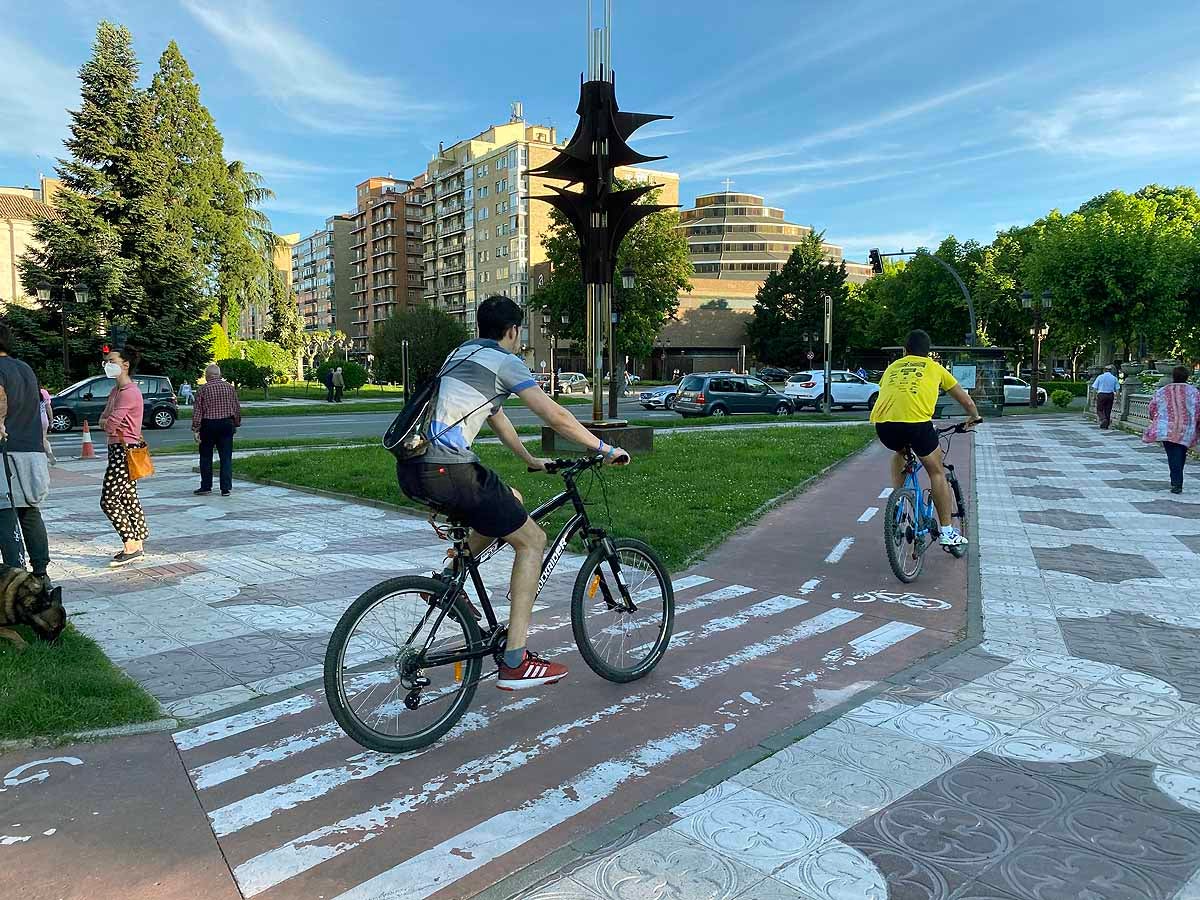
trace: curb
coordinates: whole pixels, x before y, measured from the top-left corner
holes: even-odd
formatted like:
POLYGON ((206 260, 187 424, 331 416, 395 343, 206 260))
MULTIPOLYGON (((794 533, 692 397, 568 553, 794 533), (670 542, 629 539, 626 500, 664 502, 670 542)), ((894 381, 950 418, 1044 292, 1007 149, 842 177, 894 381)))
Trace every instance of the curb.
POLYGON ((49 746, 59 746, 67 742, 90 741, 170 731, 180 726, 180 720, 174 718, 166 717, 151 721, 107 728, 64 733, 60 735, 34 737, 21 739, 0 741, 0 752, 5 752, 49 746))
MULTIPOLYGON (((672 809, 831 723, 895 686, 904 684, 933 668, 972 649, 982 641, 981 583, 978 544, 972 540, 968 557, 968 574, 966 616, 966 635, 949 646, 929 654, 835 707, 821 712, 765 738, 754 746, 717 765, 704 770, 678 786, 564 846, 474 895, 472 900, 509 900, 578 861, 596 852, 672 809)), ((806 481, 805 485, 865 450, 869 443, 863 449, 836 462, 806 481)), ((971 497, 977 498, 974 446, 972 442, 971 497)), ((971 511, 972 534, 978 532, 977 503, 973 503, 971 511)))

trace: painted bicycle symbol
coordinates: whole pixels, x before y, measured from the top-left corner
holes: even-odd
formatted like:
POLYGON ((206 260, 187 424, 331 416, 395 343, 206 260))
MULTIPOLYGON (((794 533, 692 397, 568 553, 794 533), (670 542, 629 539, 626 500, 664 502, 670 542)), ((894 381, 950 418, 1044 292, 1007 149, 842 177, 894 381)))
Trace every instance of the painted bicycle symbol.
POLYGON ((857 603, 866 603, 877 602, 899 604, 913 609, 924 610, 949 610, 952 606, 949 602, 935 598, 928 598, 917 594, 906 592, 896 592, 881 590, 877 590, 857 594, 853 596, 853 601, 857 603))

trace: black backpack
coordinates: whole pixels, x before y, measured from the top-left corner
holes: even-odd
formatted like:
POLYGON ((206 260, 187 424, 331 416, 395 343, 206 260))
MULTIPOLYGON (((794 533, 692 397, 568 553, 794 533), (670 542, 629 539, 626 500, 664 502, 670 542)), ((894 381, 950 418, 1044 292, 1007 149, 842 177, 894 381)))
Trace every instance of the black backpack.
POLYGON ((436 435, 431 435, 441 378, 479 352, 481 346, 447 369, 445 364, 436 376, 419 386, 416 391, 397 415, 383 436, 383 446, 402 462, 408 462, 423 456, 434 441, 460 424, 480 409, 490 404, 504 394, 498 394, 443 429, 436 435))

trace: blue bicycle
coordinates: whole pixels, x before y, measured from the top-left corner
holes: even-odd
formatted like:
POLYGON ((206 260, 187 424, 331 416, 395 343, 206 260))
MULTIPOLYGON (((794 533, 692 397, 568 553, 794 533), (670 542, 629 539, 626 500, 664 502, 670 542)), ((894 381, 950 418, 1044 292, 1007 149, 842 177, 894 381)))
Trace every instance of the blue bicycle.
MULTIPOLYGON (((884 536, 889 562, 894 573, 901 582, 910 583, 918 578, 922 570, 925 553, 939 539, 939 524, 930 487, 922 487, 918 475, 923 466, 910 447, 906 452, 903 485, 889 496, 884 519, 884 536)), ((968 529, 967 505, 952 464, 947 461, 953 436, 968 429, 964 422, 937 429, 942 445, 943 463, 956 508, 951 517, 959 532, 966 536, 968 529)), ((966 545, 944 548, 960 559, 966 553, 966 545)))

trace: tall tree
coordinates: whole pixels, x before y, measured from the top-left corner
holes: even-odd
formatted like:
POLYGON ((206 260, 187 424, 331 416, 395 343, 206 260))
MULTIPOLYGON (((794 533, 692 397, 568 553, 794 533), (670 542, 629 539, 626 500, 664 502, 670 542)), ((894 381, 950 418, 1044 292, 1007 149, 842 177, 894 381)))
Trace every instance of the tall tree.
MULTIPOLYGON (((677 310, 680 291, 691 291, 692 266, 685 239, 678 228, 678 212, 667 210, 652 214, 637 224, 624 239, 618 253, 613 292, 615 306, 619 316, 614 338, 622 354, 648 356, 659 333, 667 320, 677 310), (620 284, 620 271, 629 265, 637 275, 633 290, 625 290, 620 284)), ((551 210, 551 226, 541 239, 553 270, 547 282, 530 296, 529 307, 550 313, 557 323, 565 313, 570 320, 559 336, 578 341, 584 340, 586 333, 585 292, 580 276, 578 239, 573 226, 556 210, 551 210)), ((638 202, 652 204, 658 202, 659 191, 651 191, 638 202)), ((636 183, 617 179, 615 189, 631 187, 636 183)))
POLYGON ((226 202, 227 230, 219 250, 216 316, 228 333, 237 320, 242 309, 251 304, 265 305, 269 301, 271 288, 270 273, 274 270, 273 255, 277 240, 268 218, 259 207, 275 195, 265 186, 260 175, 245 168, 243 163, 237 160, 227 163, 227 175, 232 189, 226 202))
POLYGON ((302 324, 299 315, 295 292, 288 285, 282 273, 272 267, 270 278, 271 289, 268 310, 268 324, 263 337, 268 341, 276 343, 292 353, 299 353, 303 343, 301 338, 302 324))
POLYGON ((746 328, 748 341, 760 361, 774 365, 803 365, 806 344, 801 337, 805 332, 824 332, 824 297, 828 295, 833 298, 835 331, 834 338, 835 347, 845 346, 845 323, 840 313, 845 308, 849 294, 844 260, 835 263, 826 256, 823 244, 823 234, 812 230, 793 250, 781 270, 770 273, 757 293, 753 318, 746 328))
POLYGON ((435 376, 449 353, 469 338, 466 329, 458 320, 439 310, 426 306, 421 306, 395 313, 373 332, 371 343, 376 381, 382 383, 401 383, 404 378, 401 341, 409 340, 410 377, 415 387, 435 376))

